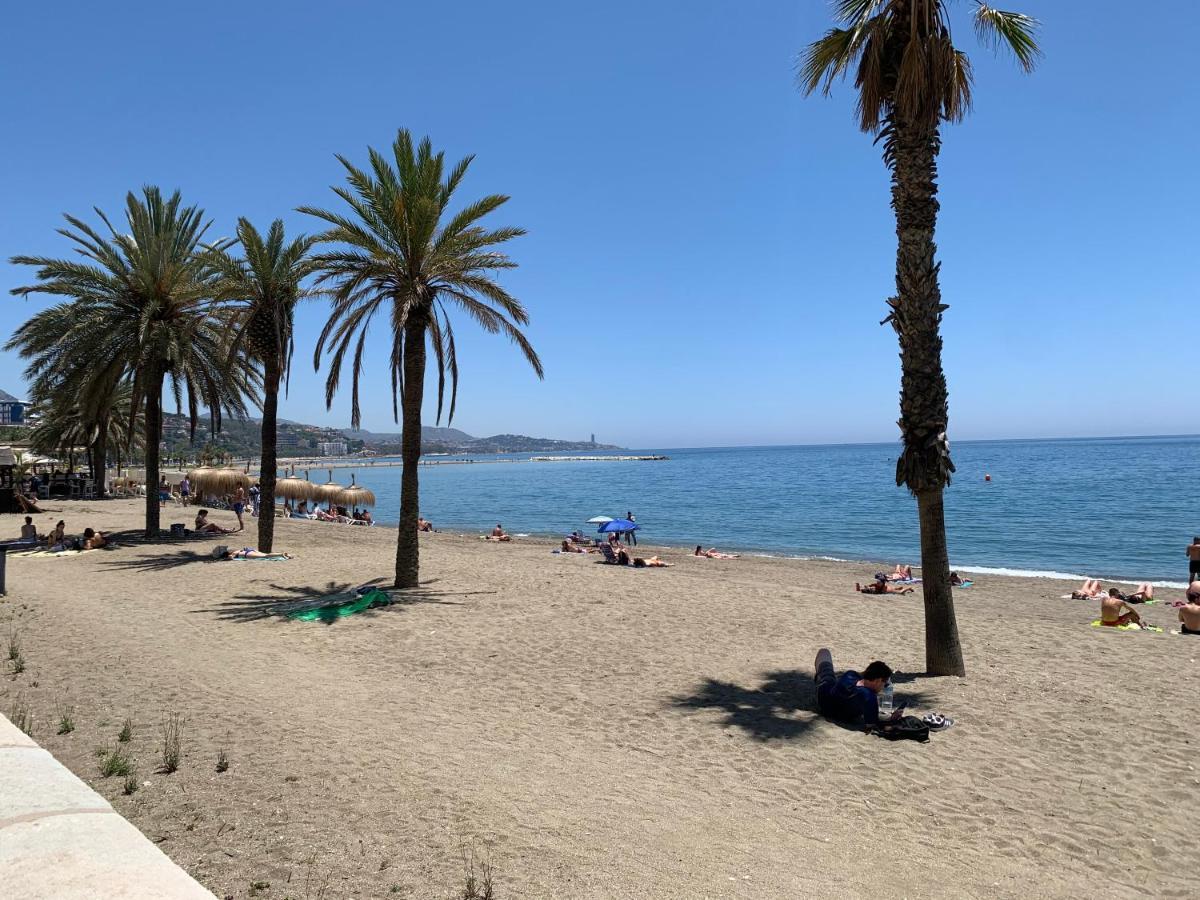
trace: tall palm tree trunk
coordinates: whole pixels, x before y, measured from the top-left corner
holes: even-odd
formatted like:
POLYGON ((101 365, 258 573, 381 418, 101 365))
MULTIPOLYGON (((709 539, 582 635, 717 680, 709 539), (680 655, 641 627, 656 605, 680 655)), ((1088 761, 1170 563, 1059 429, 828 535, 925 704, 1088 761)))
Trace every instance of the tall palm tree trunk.
POLYGON ((265 553, 272 552, 275 517, 275 491, 277 472, 277 414, 280 373, 277 366, 267 365, 265 375, 261 435, 260 485, 260 508, 258 526, 258 550, 265 553))
POLYGON ((411 316, 405 327, 403 354, 402 439, 401 453, 402 461, 401 502, 397 542, 395 588, 411 588, 417 586, 419 577, 419 549, 417 523, 419 512, 419 464, 421 448, 421 412, 423 397, 426 354, 425 339, 425 323, 411 316))
POLYGON ((149 376, 146 389, 145 404, 145 468, 146 510, 145 535, 147 539, 158 540, 160 525, 160 511, 158 490, 159 478, 159 459, 162 424, 162 392, 165 374, 162 370, 154 370, 149 376))
POLYGON ((90 465, 97 498, 102 499, 106 497, 105 486, 106 482, 107 455, 109 420, 106 416, 102 418, 98 426, 98 433, 93 443, 90 458, 90 465))
POLYGON ((965 675, 965 670, 953 606, 942 494, 954 469, 946 436, 948 425, 948 391, 942 364, 940 326, 943 310, 939 286, 934 235, 939 204, 936 198, 936 158, 941 145, 938 130, 891 117, 887 151, 892 172, 892 205, 895 212, 898 243, 896 270, 897 296, 890 300, 892 324, 899 337, 901 365, 900 423, 904 447, 897 463, 897 484, 906 485, 917 498, 921 537, 921 559, 926 626, 926 667, 930 675, 965 675))

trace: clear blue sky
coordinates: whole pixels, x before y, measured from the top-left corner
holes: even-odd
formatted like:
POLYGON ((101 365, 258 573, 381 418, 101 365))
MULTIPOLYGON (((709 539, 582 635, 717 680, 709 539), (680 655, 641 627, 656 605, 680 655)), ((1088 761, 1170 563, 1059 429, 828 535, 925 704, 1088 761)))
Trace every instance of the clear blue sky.
MULTIPOLYGON (((153 182, 205 207, 222 235, 244 214, 263 227, 281 215, 291 231, 317 229, 295 206, 338 204, 328 187, 341 179, 335 151, 361 161, 368 145, 385 146, 400 126, 430 137, 452 157, 478 154, 461 196, 504 191, 514 198, 495 220, 529 230, 510 250, 521 266, 504 281, 527 305, 548 377, 539 383, 509 344, 462 322, 460 407, 454 425, 477 435, 508 431, 642 447, 895 440, 899 365, 894 335, 877 324, 893 286, 894 237, 886 172, 870 139, 854 128, 852 88, 805 100, 793 87, 796 52, 829 26, 827 4, 797 0, 433 4, 278 2, 16 4, 6 10, 6 45, 0 61, 5 127, 0 255, 68 253, 57 233, 62 213, 119 212, 125 191, 153 182)), ((959 0, 957 37, 976 63, 975 111, 965 124, 946 128, 941 164, 940 246, 952 438, 1197 432, 1196 410, 1183 389, 1196 383, 1197 289, 1200 285, 1195 64, 1200 28, 1191 0, 1166 0, 1131 15, 1128 2, 1005 1, 1042 19, 1045 59, 1032 77, 974 42, 966 0, 959 0)), ((299 421, 348 425, 348 391, 327 412, 310 353, 325 310, 316 302, 299 314, 297 359, 282 415, 299 421)), ((367 371, 364 426, 392 431, 383 334, 377 330, 367 371)), ((44 303, 4 296, 5 333, 44 303)), ((20 360, 0 354, 0 387, 21 395, 20 360)), ((0 263, 0 290, 28 282, 32 273, 0 263)))

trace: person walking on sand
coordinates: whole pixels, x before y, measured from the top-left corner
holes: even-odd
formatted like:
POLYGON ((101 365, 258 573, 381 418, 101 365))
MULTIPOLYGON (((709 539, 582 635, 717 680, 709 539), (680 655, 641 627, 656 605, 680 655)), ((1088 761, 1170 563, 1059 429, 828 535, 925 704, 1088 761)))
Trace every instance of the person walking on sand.
POLYGON ((234 497, 232 507, 239 524, 237 531, 245 530, 243 515, 246 506, 247 498, 247 493, 245 488, 242 484, 238 484, 234 497))
POLYGON ((1195 536, 1192 544, 1188 545, 1185 552, 1189 561, 1189 575, 1188 579, 1189 583, 1200 581, 1200 536, 1195 536))

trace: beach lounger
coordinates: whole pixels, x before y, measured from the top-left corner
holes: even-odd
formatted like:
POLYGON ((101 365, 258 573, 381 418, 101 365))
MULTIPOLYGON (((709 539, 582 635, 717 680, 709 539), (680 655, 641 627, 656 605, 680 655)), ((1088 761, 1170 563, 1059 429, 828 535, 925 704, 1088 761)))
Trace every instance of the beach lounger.
POLYGON ((600 548, 604 558, 604 563, 619 565, 621 564, 616 554, 611 545, 607 543, 603 543, 600 548))

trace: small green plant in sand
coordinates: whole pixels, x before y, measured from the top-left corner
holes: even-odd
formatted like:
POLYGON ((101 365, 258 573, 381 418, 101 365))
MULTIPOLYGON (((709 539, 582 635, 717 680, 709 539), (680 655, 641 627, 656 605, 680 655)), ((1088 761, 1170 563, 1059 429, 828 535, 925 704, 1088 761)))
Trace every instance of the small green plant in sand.
POLYGON ((124 778, 122 790, 124 795, 128 796, 134 794, 140 787, 136 771, 131 771, 124 778))
POLYGON ((124 719, 122 727, 117 738, 118 742, 123 743, 127 743, 131 740, 133 731, 133 725, 131 719, 127 717, 124 719))
POLYGON ((126 778, 134 773, 133 763, 126 750, 120 746, 115 746, 100 759, 99 768, 102 777, 118 776, 126 778))
POLYGON ((7 659, 14 662, 22 653, 22 649, 20 633, 17 629, 10 631, 7 643, 7 659))
POLYGON ((174 773, 178 768, 181 757, 181 729, 182 721, 180 713, 174 712, 164 718, 162 725, 163 743, 161 753, 162 764, 159 770, 165 774, 174 773))
POLYGON ((62 735, 72 733, 75 729, 75 725, 73 717, 74 708, 65 704, 60 704, 58 710, 58 723, 57 734, 62 735))
POLYGON ((33 733, 33 718, 32 711, 23 694, 18 694, 11 704, 8 717, 13 724, 23 732, 31 737, 33 733))
POLYGON ((216 770, 218 773, 222 773, 228 770, 230 764, 225 750, 219 750, 217 754, 216 763, 216 770))
POLYGON ((462 855, 465 872, 465 880, 460 900, 495 900, 492 868, 490 862, 486 860, 479 861, 473 847, 463 849, 462 855))

